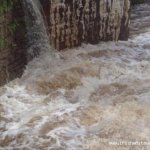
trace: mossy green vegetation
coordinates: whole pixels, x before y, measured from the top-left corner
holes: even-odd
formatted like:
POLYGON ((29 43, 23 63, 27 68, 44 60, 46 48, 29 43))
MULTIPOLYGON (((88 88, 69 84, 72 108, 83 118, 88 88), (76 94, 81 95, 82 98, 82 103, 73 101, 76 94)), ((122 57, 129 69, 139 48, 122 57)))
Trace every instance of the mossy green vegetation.
POLYGON ((20 27, 19 22, 16 17, 13 17, 13 13, 14 9, 16 6, 16 4, 20 1, 18 0, 0 0, 0 49, 7 49, 8 47, 10 48, 14 48, 16 45, 12 39, 12 41, 8 41, 7 37, 9 36, 10 38, 10 35, 13 39, 15 33, 17 32, 17 28, 20 27), (8 44, 9 42, 9 46, 8 44))
POLYGON ((1 36, 0 37, 0 49, 5 47, 6 43, 5 39, 1 36))
POLYGON ((13 20, 9 25, 9 29, 12 34, 16 31, 18 24, 16 20, 13 20))
POLYGON ((13 5, 13 1, 11 0, 0 0, 0 4, 1 2, 0 7, 0 16, 4 15, 6 13, 10 10, 11 10, 13 5))
POLYGON ((6 36, 7 31, 6 33, 7 30, 12 31, 11 26, 9 23, 7 25, 6 21, 7 23, 6 19, 7 19, 6 15, 10 13, 11 13, 11 11, 13 7, 13 1, 11 0, 0 0, 0 23, 1 21, 0 28, 0 49, 4 49, 7 48, 8 44, 7 46, 8 43, 6 39, 7 35, 6 36))
POLYGON ((25 24, 24 11, 22 5, 22 0, 0 0, 0 85, 2 85, 13 79, 22 75, 24 67, 25 66, 27 61, 26 58, 26 28, 25 24))

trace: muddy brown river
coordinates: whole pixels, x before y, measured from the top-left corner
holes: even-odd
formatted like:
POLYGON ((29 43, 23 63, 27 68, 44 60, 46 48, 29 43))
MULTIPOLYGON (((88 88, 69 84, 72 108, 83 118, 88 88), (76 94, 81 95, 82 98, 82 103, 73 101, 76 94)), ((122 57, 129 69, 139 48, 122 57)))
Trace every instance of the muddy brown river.
POLYGON ((80 47, 62 52, 55 52, 55 57, 49 60, 49 52, 40 55, 28 64, 22 77, 11 82, 0 88, 0 150, 149 150, 150 148, 150 4, 137 5, 132 11, 131 19, 131 36, 129 41, 109 42, 102 42, 96 45, 84 44, 80 47))

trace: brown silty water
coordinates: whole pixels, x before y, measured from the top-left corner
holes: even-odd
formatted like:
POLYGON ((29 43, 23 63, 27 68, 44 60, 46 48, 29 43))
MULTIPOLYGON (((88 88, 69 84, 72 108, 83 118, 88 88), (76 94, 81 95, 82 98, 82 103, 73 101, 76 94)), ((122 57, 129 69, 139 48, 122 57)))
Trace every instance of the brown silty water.
POLYGON ((0 89, 0 149, 5 150, 13 149, 26 150, 102 150, 142 150, 140 149, 149 150, 148 143, 144 145, 113 145, 109 142, 130 141, 149 141, 150 135, 150 59, 150 27, 147 23, 149 17, 150 5, 145 4, 134 7, 132 15, 140 14, 142 25, 146 27, 146 32, 140 26, 139 21, 135 16, 131 22, 131 27, 135 24, 139 27, 140 33, 136 31, 131 30, 133 37, 126 42, 102 42, 96 45, 84 44, 80 47, 72 50, 67 50, 63 52, 55 52, 55 57, 50 59, 51 51, 47 51, 29 63, 22 77, 11 82, 0 89))

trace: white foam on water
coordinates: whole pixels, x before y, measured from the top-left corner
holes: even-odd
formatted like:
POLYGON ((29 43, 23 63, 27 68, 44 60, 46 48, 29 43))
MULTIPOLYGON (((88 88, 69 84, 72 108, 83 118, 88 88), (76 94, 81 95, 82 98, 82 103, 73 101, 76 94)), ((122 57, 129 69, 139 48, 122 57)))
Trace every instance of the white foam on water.
MULTIPOLYGON (((150 48, 149 44, 150 36, 150 31, 139 35, 125 42, 102 42, 96 45, 84 44, 80 47, 62 52, 55 52, 55 59, 49 59, 50 51, 40 55, 28 64, 22 77, 11 82, 4 86, 0 90, 0 149, 4 150, 19 149, 36 150, 53 149, 76 150, 91 149, 91 150, 108 149, 115 150, 121 147, 113 147, 107 142, 121 139, 125 140, 142 141, 149 140, 150 130, 150 108, 150 48)), ((121 146, 128 150, 132 147, 121 146)), ((139 149, 142 147, 133 147, 133 149, 139 149)), ((148 145, 143 147, 148 150, 148 145)))

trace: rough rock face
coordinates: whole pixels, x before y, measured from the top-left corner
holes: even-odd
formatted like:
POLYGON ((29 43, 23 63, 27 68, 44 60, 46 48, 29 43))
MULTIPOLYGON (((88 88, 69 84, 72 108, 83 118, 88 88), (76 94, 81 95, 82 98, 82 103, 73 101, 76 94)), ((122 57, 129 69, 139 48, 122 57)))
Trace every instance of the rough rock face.
POLYGON ((21 75, 23 71, 23 69, 26 63, 26 52, 24 47, 25 43, 25 28, 23 18, 23 12, 20 8, 21 5, 19 0, 13 0, 15 1, 7 0, 1 0, 0 7, 0 85, 2 85, 11 80, 21 75))
MULTIPOLYGON (((128 33, 129 11, 130 5, 129 0, 40 0, 43 8, 43 13, 41 8, 41 13, 45 14, 45 23, 49 32, 51 45, 55 48, 59 50, 72 47, 81 45, 82 42, 95 44, 102 40, 106 41, 111 40, 119 40, 117 39, 126 40, 128 37, 128 33)), ((21 4, 22 0, 0 0, 0 85, 1 85, 21 75, 24 67, 27 61, 26 56, 27 51, 25 44, 26 43, 25 39, 25 30, 24 13, 21 4)))
POLYGON ((57 49, 61 50, 62 49, 80 45, 82 42, 93 43, 91 44, 97 43, 102 40, 106 41, 111 40, 126 40, 128 37, 128 28, 129 16, 130 0, 56 0, 41 0, 42 5, 43 4, 49 28, 51 45, 57 49), (50 5, 44 5, 45 2, 50 5), (47 10, 50 9, 50 11, 47 10), (47 16, 50 15, 50 17, 47 16))

